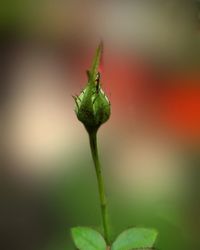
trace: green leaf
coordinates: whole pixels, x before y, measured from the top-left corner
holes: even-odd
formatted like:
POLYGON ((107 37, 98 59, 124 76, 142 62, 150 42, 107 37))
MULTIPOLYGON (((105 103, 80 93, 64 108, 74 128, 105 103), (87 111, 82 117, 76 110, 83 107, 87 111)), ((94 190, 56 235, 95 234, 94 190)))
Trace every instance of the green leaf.
POLYGON ((71 233, 72 231, 72 237, 74 242, 76 246, 79 250, 106 250, 106 245, 105 241, 101 235, 96 231, 90 228, 86 227, 75 227, 77 228, 72 228, 71 233))
POLYGON ((121 233, 117 238, 113 244, 111 250, 130 250, 144 248, 152 248, 154 245, 158 234, 156 230, 152 229, 140 228, 131 228, 121 233))

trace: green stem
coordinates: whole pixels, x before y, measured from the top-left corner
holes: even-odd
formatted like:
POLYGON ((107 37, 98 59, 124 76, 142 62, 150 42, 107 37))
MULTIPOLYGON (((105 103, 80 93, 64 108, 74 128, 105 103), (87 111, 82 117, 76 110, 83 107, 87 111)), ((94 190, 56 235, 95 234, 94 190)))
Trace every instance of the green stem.
POLYGON ((104 232, 104 236, 107 244, 110 245, 109 232, 108 213, 106 197, 105 192, 105 190, 103 178, 101 165, 99 159, 97 141, 97 131, 91 131, 93 132, 89 132, 90 145, 92 156, 94 162, 96 174, 97 178, 99 195, 101 208, 102 219, 104 232))

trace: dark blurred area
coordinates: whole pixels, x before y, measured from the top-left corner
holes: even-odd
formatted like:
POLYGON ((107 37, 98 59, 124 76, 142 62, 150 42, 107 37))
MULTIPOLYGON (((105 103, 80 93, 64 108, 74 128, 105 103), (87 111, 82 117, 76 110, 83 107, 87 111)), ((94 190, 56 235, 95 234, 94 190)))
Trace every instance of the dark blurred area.
POLYGON ((43 0, 39 2, 17 0, 1 2, 0 10, 0 81, 1 85, 0 108, 1 147, 0 154, 1 161, 0 176, 1 193, 0 220, 0 250, 52 250, 75 249, 70 238, 70 228, 77 225, 90 226, 102 230, 95 175, 89 149, 87 134, 75 116, 72 95, 79 92, 87 81, 85 72, 90 66, 94 51, 101 39, 104 43, 103 76, 103 87, 110 98, 112 106, 112 115, 110 121, 100 129, 99 144, 106 184, 113 235, 113 240, 119 232, 131 226, 156 227, 160 233, 156 248, 164 250, 200 249, 199 235, 200 229, 200 111, 200 2, 191 0, 155 0, 105 1, 85 0, 63 1, 43 0))

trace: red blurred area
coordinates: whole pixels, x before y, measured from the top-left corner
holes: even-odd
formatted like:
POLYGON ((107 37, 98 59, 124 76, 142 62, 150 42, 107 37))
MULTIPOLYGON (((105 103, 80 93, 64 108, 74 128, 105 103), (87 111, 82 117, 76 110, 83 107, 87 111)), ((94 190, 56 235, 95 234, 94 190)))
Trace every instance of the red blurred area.
POLYGON ((200 141, 200 74, 195 72, 192 73, 188 74, 183 73, 178 76, 170 78, 169 86, 163 91, 159 101, 160 113, 159 117, 164 124, 179 136, 180 136, 184 139, 191 141, 200 141))
MULTIPOLYGON (((111 100, 113 119, 124 119, 128 122, 136 122, 141 119, 151 128, 153 123, 154 129, 162 130, 178 138, 188 142, 200 141, 200 74, 198 71, 173 73, 166 71, 163 73, 157 68, 145 62, 141 58, 135 57, 124 57, 121 55, 112 55, 104 54, 103 65, 101 65, 103 87, 111 100)), ((83 81, 85 69, 89 69, 92 56, 92 53, 87 53, 91 56, 87 56, 81 63, 79 59, 75 66, 79 65, 77 75, 80 75, 79 82, 83 81)))

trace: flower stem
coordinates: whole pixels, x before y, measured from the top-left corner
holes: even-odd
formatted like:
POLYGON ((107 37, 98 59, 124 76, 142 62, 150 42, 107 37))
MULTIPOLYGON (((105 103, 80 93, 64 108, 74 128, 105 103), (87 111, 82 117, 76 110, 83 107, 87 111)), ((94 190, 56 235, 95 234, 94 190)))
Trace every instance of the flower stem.
POLYGON ((99 196, 100 200, 101 212, 103 225, 104 235, 105 240, 108 245, 110 244, 109 232, 108 213, 107 203, 106 198, 105 191, 104 182, 103 178, 101 165, 99 159, 97 141, 97 132, 96 130, 91 132, 89 132, 90 145, 92 156, 94 162, 97 179, 98 185, 99 196))

